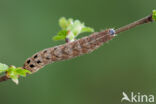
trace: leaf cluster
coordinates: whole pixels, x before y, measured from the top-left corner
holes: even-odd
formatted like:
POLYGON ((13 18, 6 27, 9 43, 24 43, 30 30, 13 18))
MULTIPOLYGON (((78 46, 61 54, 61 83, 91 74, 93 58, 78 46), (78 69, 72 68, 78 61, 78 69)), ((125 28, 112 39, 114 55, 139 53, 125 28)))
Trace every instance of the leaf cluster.
POLYGON ((156 20, 156 10, 153 10, 152 18, 155 22, 156 20))
POLYGON ((59 19, 59 25, 61 28, 61 30, 57 33, 58 34, 54 36, 53 39, 54 40, 65 40, 66 38, 71 41, 74 41, 77 36, 82 33, 87 32, 94 32, 94 29, 89 27, 85 26, 85 24, 80 22, 79 20, 75 20, 71 19, 72 18, 67 19, 64 17, 63 17, 59 19))
POLYGON ((28 70, 18 67, 16 68, 15 66, 11 66, 9 67, 8 65, 0 63, 0 75, 2 73, 6 73, 6 76, 12 79, 12 81, 16 83, 17 84, 18 84, 18 80, 19 76, 23 76, 24 78, 27 74, 31 74, 32 73, 28 70))

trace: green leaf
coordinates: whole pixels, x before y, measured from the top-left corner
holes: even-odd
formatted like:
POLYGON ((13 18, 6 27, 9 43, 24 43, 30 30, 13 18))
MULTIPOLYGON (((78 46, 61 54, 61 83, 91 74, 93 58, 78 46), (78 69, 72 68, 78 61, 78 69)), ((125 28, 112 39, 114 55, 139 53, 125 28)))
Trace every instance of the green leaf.
POLYGON ((94 29, 89 27, 85 27, 81 29, 83 30, 80 32, 94 32, 94 29))
POLYGON ((152 18, 155 22, 156 20, 156 10, 153 10, 152 18))
POLYGON ((16 69, 12 67, 10 67, 7 72, 8 76, 12 79, 14 79, 18 78, 18 75, 16 73, 16 69))
POLYGON ((16 68, 15 66, 12 66, 8 68, 7 72, 7 76, 9 76, 13 81, 14 82, 17 84, 18 84, 18 77, 21 76, 25 77, 27 73, 30 74, 32 73, 28 70, 20 68, 16 68))
POLYGON ((59 24, 62 29, 66 29, 70 23, 70 20, 68 20, 64 17, 63 17, 59 19, 59 24))
POLYGON ((76 20, 72 23, 74 24, 69 25, 67 29, 68 30, 73 32, 75 36, 75 37, 81 33, 82 28, 86 27, 84 25, 84 23, 82 23, 78 20, 76 20))
POLYGON ((61 30, 60 33, 59 31, 57 35, 53 37, 53 40, 64 40, 66 37, 68 31, 66 30, 61 30))
POLYGON ((30 74, 32 73, 30 71, 25 69, 17 68, 16 70, 16 74, 22 76, 24 76, 25 77, 27 73, 30 74))
POLYGON ((62 29, 57 35, 53 37, 53 40, 65 40, 66 38, 69 39, 70 42, 75 40, 76 37, 80 34, 84 32, 94 32, 94 29, 91 28, 84 25, 84 23, 83 23, 78 20, 74 20, 71 18, 67 19, 64 17, 63 17, 59 19, 59 24, 62 29))
POLYGON ((8 67, 8 65, 0 63, 0 73, 7 71, 8 67))

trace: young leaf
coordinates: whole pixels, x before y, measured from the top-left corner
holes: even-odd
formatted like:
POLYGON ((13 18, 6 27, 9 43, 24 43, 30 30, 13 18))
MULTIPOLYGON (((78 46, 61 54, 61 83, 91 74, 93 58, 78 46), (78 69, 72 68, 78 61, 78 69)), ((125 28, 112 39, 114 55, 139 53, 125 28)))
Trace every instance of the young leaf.
POLYGON ((74 34, 76 36, 80 34, 83 27, 84 28, 85 27, 83 23, 82 23, 78 20, 76 20, 72 23, 74 24, 69 25, 67 29, 68 31, 72 31, 74 34))
POLYGON ((17 78, 12 78, 12 81, 16 84, 18 85, 19 84, 18 75, 17 78))
POLYGON ((152 18, 155 22, 156 20, 156 10, 153 10, 152 18))
POLYGON ((57 35, 53 37, 53 40, 63 40, 68 39, 70 42, 75 40, 75 39, 80 33, 87 32, 94 32, 94 29, 90 28, 91 27, 87 27, 83 24, 85 23, 82 23, 78 20, 74 20, 70 18, 71 19, 65 19, 67 18, 64 17, 60 18, 59 23, 59 24, 62 29, 57 35))
POLYGON ((15 66, 12 66, 8 68, 7 72, 7 76, 12 79, 12 81, 16 83, 17 85, 18 83, 18 77, 20 76, 24 76, 25 77, 27 73, 30 74, 32 73, 28 70, 20 68, 16 68, 15 66))
POLYGON ((7 77, 8 76, 12 79, 17 79, 18 77, 16 73, 16 69, 12 66, 8 69, 7 73, 7 77))
POLYGON ((7 71, 8 67, 8 65, 0 63, 0 73, 7 71))
POLYGON ((89 27, 84 27, 83 29, 82 27, 82 32, 94 32, 94 29, 89 27))
POLYGON ((63 17, 59 19, 59 24, 62 29, 66 29, 69 24, 68 20, 64 17, 63 17))
POLYGON ((66 30, 61 30, 60 33, 59 31, 57 35, 53 37, 53 40, 64 40, 66 37, 68 31, 66 30))
POLYGON ((28 70, 19 68, 16 68, 16 74, 24 77, 27 75, 25 74, 30 74, 32 73, 28 70))

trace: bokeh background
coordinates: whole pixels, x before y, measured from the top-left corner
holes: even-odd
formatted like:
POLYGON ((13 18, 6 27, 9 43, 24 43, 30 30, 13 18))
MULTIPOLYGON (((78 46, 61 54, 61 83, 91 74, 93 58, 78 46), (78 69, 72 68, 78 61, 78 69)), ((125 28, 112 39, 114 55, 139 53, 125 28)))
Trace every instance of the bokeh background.
MULTIPOLYGON (((0 83, 0 104, 120 104, 123 91, 129 94, 132 92, 144 94, 152 94, 156 96, 156 43, 156 23, 149 24, 146 24, 120 34, 114 39, 97 50, 90 54, 66 61, 54 63, 47 66, 38 72, 25 78, 20 78, 20 84, 16 85, 11 81, 0 83)), ((155 8, 156 0, 0 0, 0 62, 11 65, 22 66, 26 59, 35 53, 43 49, 63 43, 64 42, 55 42, 50 39, 60 30, 58 23, 58 19, 63 16, 68 18, 71 17, 85 22, 89 26, 93 27, 97 31, 112 27, 117 28, 141 18, 149 14, 155 8)))

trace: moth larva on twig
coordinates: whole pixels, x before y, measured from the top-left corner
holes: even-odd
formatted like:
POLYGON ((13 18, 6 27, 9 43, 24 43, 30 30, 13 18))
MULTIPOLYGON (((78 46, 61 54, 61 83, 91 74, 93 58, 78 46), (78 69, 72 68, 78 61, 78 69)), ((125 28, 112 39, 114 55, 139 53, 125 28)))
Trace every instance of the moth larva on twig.
POLYGON ((25 63, 23 68, 26 69, 30 70, 31 72, 35 72, 42 68, 46 65, 50 63, 56 62, 57 61, 70 59, 81 55, 89 53, 93 51, 99 47, 104 43, 107 42, 112 39, 115 35, 115 30, 113 29, 108 29, 106 30, 101 32, 93 33, 92 35, 84 37, 80 39, 73 41, 75 42, 70 42, 62 45, 56 46, 51 48, 45 49, 37 53, 31 57, 27 59, 25 63))

